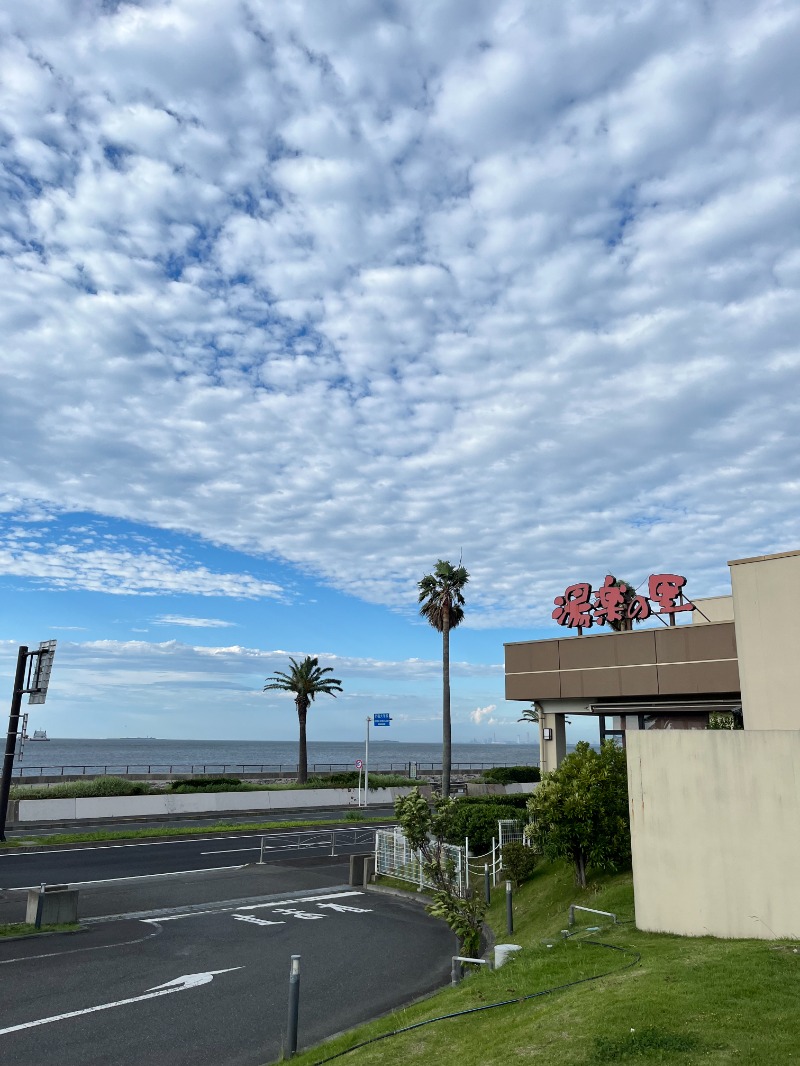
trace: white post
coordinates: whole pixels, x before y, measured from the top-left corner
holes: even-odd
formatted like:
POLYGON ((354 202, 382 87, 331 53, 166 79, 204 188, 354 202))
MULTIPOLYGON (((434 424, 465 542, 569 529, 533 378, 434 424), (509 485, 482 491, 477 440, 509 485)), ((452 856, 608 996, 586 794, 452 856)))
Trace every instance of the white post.
POLYGON ((366 732, 365 755, 364 780, 364 807, 366 808, 368 801, 368 795, 369 749, 369 729, 371 721, 371 717, 366 717, 366 732))
POLYGON ((419 887, 418 891, 422 892, 424 888, 423 860, 421 851, 418 851, 419 877, 419 887))
POLYGON ((465 837, 465 886, 468 891, 469 888, 469 842, 468 837, 465 837))
POLYGON ((358 806, 361 807, 362 803, 361 795, 362 783, 362 767, 359 767, 358 772, 358 806))
POLYGON ((496 841, 494 837, 492 839, 492 880, 493 886, 497 887, 497 878, 496 855, 496 841))

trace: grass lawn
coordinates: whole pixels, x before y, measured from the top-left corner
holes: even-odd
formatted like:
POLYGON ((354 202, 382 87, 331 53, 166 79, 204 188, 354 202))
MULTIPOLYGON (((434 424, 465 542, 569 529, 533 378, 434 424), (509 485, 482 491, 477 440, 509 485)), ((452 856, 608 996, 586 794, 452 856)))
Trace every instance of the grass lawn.
POLYGON ((567 926, 567 907, 574 902, 633 918, 632 875, 598 877, 584 893, 574 887, 569 865, 543 863, 531 881, 515 894, 515 933, 505 934, 505 889, 496 889, 489 919, 499 942, 519 943, 524 949, 496 973, 478 972, 456 987, 295 1058, 296 1066, 309 1066, 366 1039, 440 1015, 483 1007, 565 985, 572 986, 528 1000, 434 1023, 356 1050, 337 1060, 343 1064, 393 1066, 472 1066, 532 1062, 556 1066, 668 1063, 683 1065, 738 1063, 749 1066, 787 1066, 800 1063, 800 942, 731 941, 638 932, 632 923, 614 926, 604 919, 585 915, 576 935, 565 940, 559 932, 567 926), (587 925, 603 925, 599 933, 586 933, 587 925), (596 982, 585 979, 615 970, 596 982))
POLYGON ((0 923, 0 938, 42 933, 49 932, 65 932, 77 930, 80 927, 78 923, 71 923, 43 925, 37 930, 34 924, 22 923, 0 923))

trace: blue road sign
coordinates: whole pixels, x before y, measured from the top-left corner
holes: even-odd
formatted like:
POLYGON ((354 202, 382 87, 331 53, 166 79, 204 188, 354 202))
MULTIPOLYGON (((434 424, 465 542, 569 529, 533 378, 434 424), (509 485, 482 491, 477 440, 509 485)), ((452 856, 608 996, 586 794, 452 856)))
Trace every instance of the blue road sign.
POLYGON ((389 726, 391 719, 388 713, 373 714, 373 725, 378 726, 389 726))

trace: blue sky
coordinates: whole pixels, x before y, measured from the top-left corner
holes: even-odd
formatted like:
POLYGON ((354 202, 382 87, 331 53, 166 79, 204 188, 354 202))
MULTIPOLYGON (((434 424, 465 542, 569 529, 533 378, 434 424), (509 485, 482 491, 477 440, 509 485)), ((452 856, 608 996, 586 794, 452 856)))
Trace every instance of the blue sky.
POLYGON ((454 739, 517 734, 518 708, 503 702, 502 641, 554 634, 552 599, 575 579, 600 583, 609 571, 637 582, 660 570, 687 574, 691 596, 726 592, 728 559, 797 547, 800 450, 799 80, 800 9, 788 0, 532 4, 519 0, 352 0, 279 3, 203 0, 103 3, 31 0, 0 10, 0 676, 9 688, 17 644, 59 639, 50 697, 33 722, 55 735, 294 738, 292 703, 260 691, 264 678, 292 655, 317 654, 345 681, 345 695, 318 709, 318 738, 357 738, 367 712, 391 710, 397 740, 438 738, 440 638, 416 616, 416 582, 439 558, 462 559, 471 573, 466 621, 453 638, 454 739))

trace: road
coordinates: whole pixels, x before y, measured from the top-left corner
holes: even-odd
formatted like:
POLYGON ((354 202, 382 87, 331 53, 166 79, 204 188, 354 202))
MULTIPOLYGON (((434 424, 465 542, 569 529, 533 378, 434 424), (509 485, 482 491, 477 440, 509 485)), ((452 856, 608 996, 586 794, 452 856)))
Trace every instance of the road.
POLYGON ((42 883, 67 883, 78 886, 128 878, 171 874, 194 870, 211 870, 273 860, 300 853, 317 856, 368 850, 372 848, 374 827, 351 826, 336 829, 328 828, 317 830, 281 830, 264 833, 226 834, 210 834, 186 839, 139 842, 112 842, 96 845, 67 845, 34 852, 11 850, 0 853, 0 889, 35 887, 42 883))
MULTIPOLYGON (((353 813, 353 809, 340 807, 326 808, 307 808, 299 807, 285 810, 238 812, 216 812, 211 814, 142 819, 110 824, 108 819, 93 822, 85 821, 75 821, 60 823, 15 823, 8 835, 13 838, 38 837, 74 832, 93 832, 98 830, 131 829, 192 828, 212 827, 221 820, 231 824, 294 821, 342 821, 348 813, 353 813)), ((389 819, 393 816, 393 805, 375 805, 361 810, 365 817, 389 819)))
POLYGON ((332 830, 285 830, 262 834, 217 834, 175 841, 112 843, 95 846, 72 845, 35 852, 6 851, 0 854, 0 921, 23 921, 27 889, 44 883, 77 886, 80 892, 80 917, 136 912, 159 907, 253 896, 267 891, 281 892, 286 885, 293 891, 299 886, 316 887, 348 880, 349 854, 373 850, 373 828, 347 827, 335 830, 335 857, 332 853, 332 830))
MULTIPOLYGON (((306 1046, 391 1009, 446 982, 456 941, 444 925, 429 918, 420 906, 373 892, 337 885, 311 892, 300 890, 263 896, 255 902, 217 902, 202 908, 91 924, 88 932, 0 944, 0 973, 4 990, 0 1038, 0 1060, 30 1066, 53 1060, 68 1066, 115 1063, 124 1066, 166 1062, 173 1066, 252 1066, 279 1058, 285 1033, 290 955, 301 954, 300 1046, 306 1046)), ((272 876, 280 875, 283 862, 271 866, 272 876)), ((305 880, 296 869, 287 881, 305 880)), ((262 877, 270 871, 262 867, 255 872, 262 877)))

